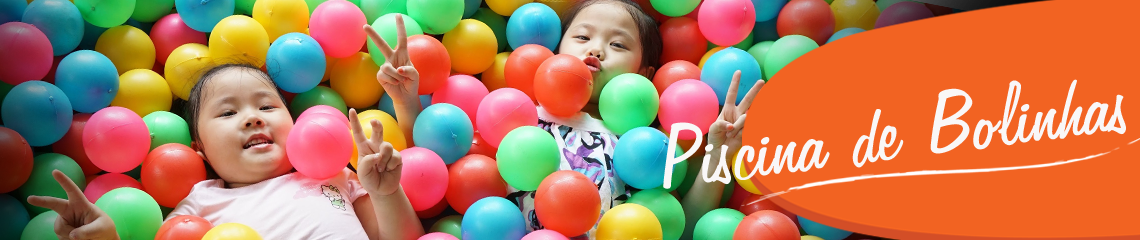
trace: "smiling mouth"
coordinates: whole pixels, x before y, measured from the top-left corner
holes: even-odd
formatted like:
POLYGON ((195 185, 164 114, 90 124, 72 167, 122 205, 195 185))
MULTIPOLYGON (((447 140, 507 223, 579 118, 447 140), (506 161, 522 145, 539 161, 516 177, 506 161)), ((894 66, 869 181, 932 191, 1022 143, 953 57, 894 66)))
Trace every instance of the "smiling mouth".
POLYGON ((243 149, 248 149, 265 145, 274 144, 273 140, 264 134, 257 134, 250 137, 247 141, 243 146, 243 149))
POLYGON ((596 72, 600 71, 600 61, 601 60, 596 57, 591 56, 584 59, 583 58, 583 63, 586 63, 585 64, 591 72, 596 72))

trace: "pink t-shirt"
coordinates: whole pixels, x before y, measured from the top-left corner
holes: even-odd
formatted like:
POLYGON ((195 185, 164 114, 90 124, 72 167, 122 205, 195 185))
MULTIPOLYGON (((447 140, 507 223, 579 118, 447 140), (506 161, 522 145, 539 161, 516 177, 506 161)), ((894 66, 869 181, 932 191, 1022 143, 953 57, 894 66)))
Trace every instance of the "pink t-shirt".
POLYGON ((358 198, 367 194, 360 184, 356 174, 346 168, 342 173, 332 178, 323 180, 310 178, 295 172, 239 188, 225 188, 224 183, 221 179, 212 179, 196 183, 190 194, 169 214, 168 219, 181 215, 196 215, 209 221, 215 226, 226 223, 238 223, 246 225, 257 231, 263 239, 368 239, 352 204, 358 198))

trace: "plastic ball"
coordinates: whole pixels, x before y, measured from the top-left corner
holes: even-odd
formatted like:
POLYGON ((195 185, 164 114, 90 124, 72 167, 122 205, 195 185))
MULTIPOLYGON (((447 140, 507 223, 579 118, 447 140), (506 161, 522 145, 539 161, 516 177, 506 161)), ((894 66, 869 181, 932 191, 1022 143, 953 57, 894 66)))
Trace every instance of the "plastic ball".
POLYGON ((81 189, 85 189, 87 184, 86 178, 81 169, 76 163, 67 156, 55 153, 45 153, 35 157, 31 173, 26 182, 17 189, 13 195, 22 202, 30 214, 34 215, 51 210, 36 206, 31 205, 26 202, 27 197, 32 195, 53 197, 67 199, 67 194, 52 175, 53 170, 58 170, 66 175, 81 189))
POLYGON ((501 88, 490 93, 479 103, 476 125, 482 138, 494 148, 498 148, 506 135, 513 130, 519 127, 526 126, 536 126, 538 122, 537 111, 533 103, 523 92, 513 88, 501 88))
POLYGON ((15 190, 24 184, 29 178, 32 172, 34 163, 33 153, 31 148, 23 137, 13 130, 5 127, 0 127, 0 158, 5 159, 5 166, 0 169, 0 193, 6 193, 15 190))
POLYGON ((96 26, 105 28, 109 28, 121 25, 129 19, 136 9, 136 0, 75 0, 74 2, 84 20, 96 26))
MULTIPOLYGON (((808 235, 804 235, 799 239, 804 240, 824 240, 824 239, 819 237, 808 235)), ((802 229, 801 232, 802 234, 802 229)))
POLYGON ((668 41, 663 41, 663 49, 661 59, 664 62, 670 62, 679 60, 683 60, 695 63, 705 54, 706 50, 703 46, 708 41, 700 31, 699 26, 696 20, 685 17, 679 17, 666 20, 659 28, 661 33, 662 39, 668 39, 668 41))
POLYGON ((33 147, 47 146, 61 139, 70 127, 73 115, 73 109, 69 99, 59 88, 52 84, 40 81, 28 81, 15 86, 5 97, 0 110, 5 126, 17 132, 33 147))
POLYGON ((535 97, 541 106, 552 115, 561 116, 572 116, 580 112, 590 100, 594 89, 594 80, 591 72, 583 61, 572 55, 560 54, 549 58, 539 66, 534 79, 535 97))
POLYGON ((182 17, 186 25, 195 30, 201 32, 211 32, 221 20, 234 14, 236 6, 234 0, 213 0, 204 2, 200 0, 175 0, 175 6, 176 10, 182 17))
POLYGON ((477 79, 469 75, 458 74, 449 77, 447 84, 446 84, 432 95, 432 104, 445 103, 453 104, 465 112, 472 123, 475 123, 477 111, 481 101, 489 93, 483 83, 477 79))
POLYGON ((418 218, 425 219, 433 218, 437 216, 442 213, 446 209, 447 209, 449 205, 446 201, 440 200, 433 206, 425 210, 419 211, 415 211, 418 218))
POLYGON ((619 136, 634 128, 647 126, 653 122, 657 115, 659 107, 659 96, 653 83, 643 76, 633 73, 626 73, 614 77, 603 89, 599 98, 599 110, 605 126, 619 136))
POLYGON ((352 151, 353 141, 348 126, 334 116, 326 114, 314 114, 297 120, 289 134, 286 151, 290 162, 297 171, 309 177, 317 179, 327 179, 340 173, 348 164, 352 151))
POLYGON ((309 13, 308 8, 304 0, 262 0, 255 2, 252 11, 252 17, 264 27, 268 35, 269 39, 278 39, 282 36, 291 33, 300 33, 307 30, 309 23, 309 13))
POLYGON ((848 28, 858 28, 866 30, 875 28, 875 21, 880 17, 880 12, 873 0, 834 0, 830 5, 836 21, 834 31, 837 31, 848 28))
POLYGON ((187 196, 195 184, 207 179, 206 168, 201 157, 194 150, 187 146, 175 143, 169 143, 154 149, 142 164, 141 177, 142 187, 152 196, 159 205, 173 208, 187 196))
POLYGON ((866 30, 859 28, 847 28, 838 31, 830 37, 826 43, 830 43, 834 41, 854 34, 863 32, 866 30))
POLYGON ((718 47, 714 47, 708 50, 707 54, 706 52, 702 57, 698 63, 698 67, 703 69, 705 64, 710 57, 714 54, 726 48, 727 47, 723 47, 719 46, 718 47))
POLYGON ((317 41, 324 50, 326 55, 336 58, 343 58, 348 57, 360 50, 367 38, 365 31, 361 26, 367 24, 367 20, 360 8, 346 1, 327 1, 319 5, 312 14, 309 24, 310 35, 317 41))
POLYGON ((934 14, 926 6, 921 3, 907 1, 905 2, 900 2, 887 7, 878 18, 874 24, 874 28, 880 28, 892 25, 934 17, 934 14))
POLYGON ((475 155, 475 154, 487 156, 496 156, 498 149, 492 146, 484 140, 482 138, 478 132, 475 132, 473 140, 471 149, 468 153, 468 155, 475 155))
POLYGON ((893 5, 897 3, 904 2, 913 2, 913 0, 877 0, 876 2, 876 6, 878 7, 881 12, 883 12, 888 8, 893 5))
POLYGON ((655 74, 652 80, 654 86, 657 91, 658 95, 662 94, 669 86, 678 81, 685 79, 700 79, 701 69, 691 62, 684 60, 674 60, 663 65, 655 74))
POLYGON ((547 229, 542 230, 538 230, 531 232, 524 236, 521 240, 570 240, 559 232, 547 229))
POLYGON ((321 81, 326 71, 326 59, 320 45, 312 38, 305 34, 293 32, 285 34, 276 40, 268 49, 266 66, 271 79, 284 91, 295 93, 300 93, 308 91, 317 86, 321 81))
POLYGON ((722 46, 727 46, 736 44, 744 40, 750 33, 755 23, 756 16, 755 10, 751 1, 747 0, 707 0, 699 4, 702 11, 708 13, 717 13, 715 14, 705 14, 701 15, 697 18, 700 31, 708 40, 714 44, 722 46))
POLYGON ((536 101, 534 90, 535 88, 535 76, 538 71, 540 66, 548 59, 555 55, 549 48, 535 44, 528 44, 519 47, 509 54, 505 67, 504 74, 506 86, 512 88, 518 89, 528 96, 532 101, 536 101))
POLYGON ((134 10, 130 18, 142 22, 154 22, 170 13, 174 7, 174 0, 153 0, 149 1, 141 0, 136 0, 134 10))
POLYGON ((511 47, 516 49, 527 44, 536 44, 541 45, 549 49, 556 49, 562 36, 561 22, 557 14, 550 7, 540 3, 527 3, 515 11, 507 21, 506 30, 506 36, 508 43, 511 47))
POLYGON ((797 0, 787 3, 780 12, 776 22, 778 35, 782 37, 793 35, 802 35, 812 39, 819 44, 823 44, 836 30, 836 20, 833 12, 829 5, 822 0, 797 0))
POLYGON ((74 115, 71 125, 64 137, 52 145, 52 151, 56 153, 63 154, 73 159, 76 163, 80 165, 83 170, 84 174, 91 175, 98 173, 103 170, 92 164, 83 146, 83 131, 87 122, 92 115, 82 113, 74 115))
POLYGON ((777 211, 790 218, 790 220, 798 225, 798 220, 797 215, 782 208, 770 200, 759 200, 766 195, 751 194, 746 198, 735 208, 745 215, 750 215, 756 212, 766 210, 777 211))
MULTIPOLYGON (((661 123, 664 127, 666 132, 671 132, 673 124, 682 122, 694 124, 699 128, 701 133, 708 132, 708 128, 716 119, 719 114, 719 105, 716 99, 717 95, 713 88, 701 81, 691 79, 687 79, 676 82, 668 87, 661 95, 661 106, 659 112, 659 118, 661 123)), ((678 137, 683 140, 689 140, 693 139, 697 136, 689 131, 681 131, 678 137)))
POLYGON ((19 239, 20 236, 24 228, 28 225, 30 218, 28 213, 21 203, 11 195, 4 194, 0 194, 0 212, 6 213, 0 217, 0 237, 7 239, 19 239))
POLYGON ((801 216, 798 216, 799 223, 803 230, 809 235, 816 236, 825 240, 839 240, 844 239, 851 235, 852 232, 820 224, 805 218, 801 216))
POLYGON ((664 15, 672 17, 680 17, 690 13, 697 8, 701 4, 702 0, 649 0, 655 10, 664 15))
POLYGON ((337 61, 334 65, 332 69, 330 84, 333 90, 337 91, 344 100, 346 105, 353 108, 366 108, 378 102, 384 92, 382 87, 377 78, 377 74, 380 70, 379 66, 372 62, 370 54, 361 52, 357 53, 337 61))
POLYGON ((403 164, 400 184, 406 189, 414 189, 414 191, 407 191, 408 198, 415 210, 420 211, 427 210, 442 200, 448 188, 448 176, 447 167, 441 158, 435 153, 428 149, 419 147, 411 147, 400 152, 403 160, 403 164))
POLYGON ((734 47, 730 47, 716 53, 711 56, 702 70, 700 79, 711 87, 717 93, 717 97, 720 105, 725 105, 727 94, 735 72, 741 70, 741 75, 736 98, 731 100, 737 103, 741 102, 757 81, 761 81, 762 73, 761 68, 753 56, 745 51, 734 47))
POLYGON ((442 218, 438 220, 430 227, 429 232, 437 232, 446 233, 455 237, 459 237, 462 236, 462 232, 461 225, 463 216, 459 215, 450 215, 442 218))
POLYGON ((360 6, 368 21, 370 22, 374 21, 380 17, 392 13, 396 13, 407 14, 407 0, 361 0, 360 6))
POLYGON ((516 10, 526 4, 533 2, 535 0, 486 0, 486 3, 489 8, 499 15, 504 16, 512 16, 512 14, 516 12, 516 10))
POLYGON ((208 67, 213 65, 213 61, 210 56, 209 49, 206 45, 197 43, 188 43, 174 49, 170 54, 164 67, 165 78, 172 93, 179 98, 183 100, 187 100, 192 89, 198 82, 200 74, 208 67))
MULTIPOLYGON (((422 35, 423 31, 417 21, 406 15, 399 13, 388 13, 374 20, 371 26, 393 50, 397 45, 398 32, 396 21, 397 16, 401 17, 404 23, 405 32, 409 37, 417 35, 422 35)), ((386 57, 382 54, 372 54, 372 61, 378 66, 382 66, 386 61, 386 57)), ((376 43, 370 39, 366 42, 369 53, 379 53, 381 52, 376 43)), ((420 66, 416 66, 418 71, 420 66)))
POLYGON ((432 232, 434 233, 429 233, 424 235, 417 239, 420 240, 459 240, 456 237, 446 233, 436 232, 432 232))
POLYGON ((797 240, 799 236, 799 230, 795 223, 787 216, 779 212, 768 210, 763 210, 746 216, 739 224, 733 235, 733 239, 763 239, 786 240, 797 240))
POLYGON ((596 186, 591 180, 581 173, 571 170, 561 170, 551 174, 544 179, 535 193, 534 202, 537 217, 546 229, 557 231, 563 235, 572 236, 583 235, 595 225, 601 212, 601 200, 596 186))
POLYGON ((640 205, 650 210, 659 221, 663 232, 663 239, 670 240, 676 240, 681 238, 686 223, 684 212, 678 199, 663 189, 656 188, 654 189, 649 189, 637 192, 630 198, 626 202, 640 205))
POLYGON ((12 0, 6 0, 4 1, 0 1, 0 24, 11 22, 17 22, 21 21, 22 16, 24 13, 29 2, 30 1, 12 0))
POLYGON ((653 212, 644 206, 632 203, 625 203, 610 209, 603 215, 598 224, 596 235, 598 239, 663 239, 663 233, 662 226, 653 212))
POLYGON ((447 33, 457 26, 463 17, 464 9, 464 0, 407 0, 407 9, 408 15, 420 23, 425 33, 437 35, 447 33))
POLYGON ((785 66, 797 58, 819 47, 816 42, 809 38, 801 35, 790 35, 781 38, 773 43, 770 49, 766 54, 762 71, 769 80, 785 66))
POLYGON ((137 180, 129 176, 119 173, 107 173, 105 174, 99 175, 89 182, 83 192, 86 198, 93 203, 98 201, 103 195, 112 190, 119 188, 126 187, 138 189, 142 189, 143 187, 137 180))
POLYGON ((16 238, 11 238, 14 239, 58 239, 54 232, 54 227, 58 217, 58 213, 51 211, 47 211, 34 215, 36 216, 27 221, 27 225, 22 230, 21 235, 16 238))
POLYGON ((629 186, 640 189, 650 189, 662 186, 668 150, 668 137, 657 129, 649 127, 637 127, 625 133, 614 149, 613 160, 613 167, 619 177, 629 186))
POLYGON ((787 4, 788 0, 752 0, 754 7, 756 11, 756 22, 763 22, 771 20, 775 18, 786 3, 787 4))
MULTIPOLYGON (((209 53, 211 58, 219 64, 234 63, 251 64, 259 67, 264 66, 270 42, 266 30, 255 20, 247 16, 241 15, 235 15, 223 19, 214 28, 209 37, 209 53)), ((326 47, 322 43, 321 47, 326 47)))
POLYGON ((419 96, 433 93, 444 85, 451 72, 451 59, 445 46, 435 38, 428 35, 415 35, 408 38, 407 42, 408 52, 410 60, 420 75, 420 80, 418 92, 419 96))
POLYGON ((296 95, 290 103, 289 110, 294 117, 294 119, 300 119, 299 116, 308 109, 314 106, 321 105, 326 105, 334 108, 340 111, 345 116, 347 116, 348 110, 342 97, 332 89, 324 86, 317 86, 311 90, 296 95))
POLYGON ((92 113, 109 105, 119 90, 119 75, 110 59, 98 52, 87 50, 81 50, 70 54, 61 61, 56 72, 56 85, 68 96, 75 111, 83 113, 92 113))
POLYGON ((33 25, 21 22, 11 22, 0 25, 0 52, 5 53, 0 55, 0 80, 11 85, 18 85, 24 82, 43 79, 49 71, 53 63, 53 48, 47 36, 40 30, 33 25))
POLYGON ((429 106, 420 113, 415 121, 412 137, 416 146, 432 150, 436 153, 448 164, 455 162, 469 151, 474 131, 472 123, 463 110, 453 104, 442 103, 429 106))
POLYGON ((508 52, 504 52, 496 54, 494 64, 481 74, 481 82, 484 84, 488 91, 493 91, 507 87, 505 76, 506 63, 512 53, 508 52))
POLYGON ((697 222, 694 228, 693 233, 694 239, 732 239, 734 233, 745 216, 738 211, 726 208, 719 208, 711 211, 703 215, 697 222))
POLYGON ((134 69, 123 74, 120 78, 118 92, 110 105, 128 108, 140 116, 144 116, 157 111, 169 111, 170 109, 173 97, 168 84, 162 76, 149 69, 134 69))
POLYGON ((462 239, 474 240, 483 239, 521 239, 526 233, 524 219, 518 207, 510 201, 501 197, 487 197, 473 203, 464 216, 461 224, 462 232, 462 239))
POLYGON ((533 191, 537 189, 543 179, 558 169, 561 159, 556 141, 551 134, 535 126, 522 126, 511 131, 502 139, 502 144, 513 147, 499 150, 496 155, 497 164, 504 181, 516 189, 523 191, 533 191))
POLYGON ((503 16, 497 14, 488 8, 479 8, 470 18, 482 22, 492 29, 497 43, 497 48, 496 52, 505 50, 509 45, 506 36, 506 30, 507 22, 503 16))
POLYGON ((207 232, 201 240, 262 240, 261 236, 257 232, 257 231, 248 226, 238 223, 224 223, 214 227, 207 232))
MULTIPOLYGON (((390 143, 395 151, 401 151, 407 148, 406 138, 395 118, 388 114, 379 110, 368 110, 357 114, 361 124, 362 130, 366 138, 371 139, 373 129, 370 123, 373 119, 380 121, 383 129, 383 137, 384 141, 390 143)), ((357 154, 358 149, 354 142, 354 154, 351 155, 350 164, 355 168, 357 168, 359 154, 357 154)), ((324 107, 332 111, 337 111, 331 107, 323 106, 318 107, 324 107)))
POLYGON ((489 26, 477 20, 471 19, 461 20, 455 28, 445 34, 442 42, 447 49, 448 53, 457 56, 463 56, 452 61, 452 69, 457 72, 467 74, 477 74, 482 72, 489 68, 493 63, 498 47, 494 32, 489 26))
POLYGON ((126 108, 118 107, 109 107, 94 113, 85 127, 83 135, 83 145, 92 163, 106 171, 114 173, 123 173, 133 169, 143 162, 150 148, 150 134, 145 123, 139 115, 126 108))
POLYGON ((83 18, 80 12, 72 2, 64 0, 42 0, 29 3, 23 15, 22 21, 35 26, 47 36, 53 50, 53 55, 58 56, 66 55, 76 48, 82 40, 84 27, 83 18))
MULTIPOLYGON (((748 53, 753 56, 753 57, 757 62, 762 70, 765 63, 764 61, 766 58, 767 54, 771 47, 775 42, 773 41, 764 41, 755 44, 750 48, 748 49, 748 53)), ((762 76, 764 80, 767 80, 767 75, 762 76)), ((837 35, 833 35, 833 39, 837 35)))
POLYGON ((213 226, 210 222, 200 217, 192 215, 181 215, 169 219, 162 224, 157 232, 155 240, 201 240, 205 235, 213 226))
POLYGON ((95 50, 101 53, 113 62, 119 74, 123 74, 130 70, 137 69, 152 69, 155 62, 156 52, 155 47, 151 39, 144 31, 132 26, 124 25, 111 28, 106 31, 100 36, 95 48, 95 50))
POLYGON ((507 193, 507 186, 500 174, 497 166, 495 160, 487 156, 476 154, 472 154, 464 157, 449 166, 448 187, 445 196, 451 207, 461 214, 465 214, 470 206, 475 202, 486 197, 506 197, 507 193))

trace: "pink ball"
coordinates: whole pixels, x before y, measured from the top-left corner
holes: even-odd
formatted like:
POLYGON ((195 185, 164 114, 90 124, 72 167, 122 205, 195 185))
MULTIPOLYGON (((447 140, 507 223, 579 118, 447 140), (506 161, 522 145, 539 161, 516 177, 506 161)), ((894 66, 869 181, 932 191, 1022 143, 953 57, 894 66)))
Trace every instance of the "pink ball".
POLYGON ((476 122, 476 114, 482 99, 489 94, 488 90, 482 82, 469 75, 460 74, 449 77, 446 83, 432 95, 432 104, 441 103, 449 103, 458 107, 467 114, 472 123, 476 122))
POLYGON ((875 28, 880 28, 892 25, 928 18, 935 16, 924 4, 915 2, 903 1, 891 5, 882 12, 876 22, 875 28))
POLYGON ((404 149, 401 153, 403 164, 401 174, 400 184, 403 188, 415 211, 424 211, 434 206, 442 200, 448 187, 449 176, 447 166, 439 155, 429 149, 418 147, 404 149))
POLYGON ((178 13, 174 13, 166 16, 157 21, 152 28, 150 35, 156 50, 156 58, 157 62, 164 65, 171 52, 178 47, 188 43, 198 43, 203 45, 207 45, 208 39, 205 33, 194 30, 185 24, 178 13))
POLYGON ((342 1, 327 1, 319 5, 313 12, 309 24, 310 35, 315 39, 324 50, 326 55, 335 58, 343 58, 348 57, 361 50, 367 40, 366 34, 362 26, 367 23, 366 17, 358 7, 350 2, 341 0, 342 1))
POLYGON ((142 190, 142 185, 136 180, 129 176, 119 173, 107 173, 98 176, 88 183, 83 192, 85 196, 90 202, 94 203, 103 195, 107 192, 122 187, 130 187, 142 190))
POLYGON ((751 32, 755 24, 755 10, 752 1, 748 0, 704 0, 700 6, 698 11, 708 13, 697 15, 699 30, 711 43, 721 46, 729 46, 737 44, 746 39, 751 32))
POLYGON ((501 88, 487 94, 479 104, 476 122, 476 128, 483 139, 493 147, 498 148, 505 135, 516 128, 523 126, 536 126, 538 122, 537 109, 530 97, 518 89, 510 88, 501 88))
POLYGON ((23 22, 10 22, 0 25, 0 80, 11 85, 17 85, 27 81, 44 79, 53 64, 53 50, 48 38, 43 32, 34 26, 23 22))
POLYGON ((309 177, 317 179, 326 179, 337 175, 347 166, 353 152, 353 141, 347 124, 328 114, 312 113, 302 118, 299 118, 290 132, 286 145, 286 152, 290 162, 297 171, 309 177))
POLYGON ((337 109, 333 107, 326 105, 317 105, 309 108, 305 110, 298 116, 298 120, 305 118, 307 116, 317 114, 327 114, 343 122, 346 126, 350 123, 347 117, 344 113, 337 109))
POLYGON ((150 133, 143 119, 134 112, 124 107, 111 106, 98 111, 91 116, 83 130, 83 146, 91 162, 99 168, 112 173, 121 173, 129 171, 139 166, 145 159, 149 151, 151 143, 150 133))
POLYGON ((424 235, 417 239, 420 240, 459 240, 456 237, 446 233, 440 232, 434 232, 424 235))
POLYGON ((559 233, 555 231, 543 229, 543 230, 534 231, 524 236, 521 240, 568 240, 568 238, 559 233))
MULTIPOLYGON (((701 131, 701 133, 707 133, 712 123, 714 123, 719 113, 719 102, 713 89, 705 83, 698 80, 688 79, 675 82, 670 86, 661 94, 660 103, 659 118, 665 129, 665 134, 670 134, 673 123, 690 123, 696 125, 701 131)), ((682 131, 678 138, 684 140, 692 140, 698 136, 689 131, 682 131)))

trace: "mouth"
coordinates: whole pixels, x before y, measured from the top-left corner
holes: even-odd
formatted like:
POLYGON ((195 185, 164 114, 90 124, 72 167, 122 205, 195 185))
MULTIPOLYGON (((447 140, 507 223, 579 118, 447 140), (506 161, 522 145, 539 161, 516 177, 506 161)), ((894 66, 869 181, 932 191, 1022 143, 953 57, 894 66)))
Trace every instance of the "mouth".
POLYGON ((596 57, 590 56, 591 57, 586 57, 583 61, 591 72, 596 72, 600 71, 601 65, 600 66, 600 61, 601 60, 596 57))
POLYGON ((272 145, 274 143, 272 139, 268 135, 264 134, 255 134, 249 138, 243 146, 243 149, 247 149, 265 147, 272 145))

